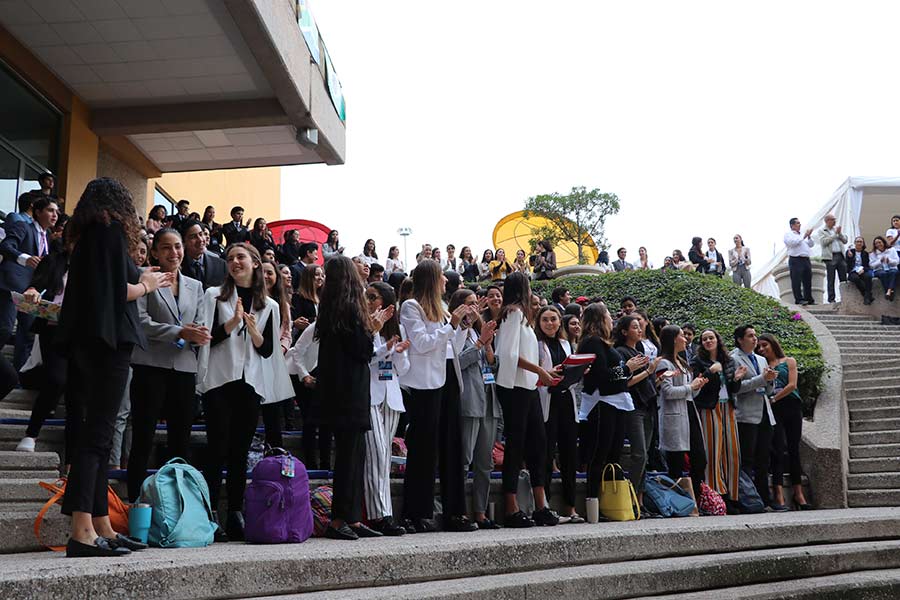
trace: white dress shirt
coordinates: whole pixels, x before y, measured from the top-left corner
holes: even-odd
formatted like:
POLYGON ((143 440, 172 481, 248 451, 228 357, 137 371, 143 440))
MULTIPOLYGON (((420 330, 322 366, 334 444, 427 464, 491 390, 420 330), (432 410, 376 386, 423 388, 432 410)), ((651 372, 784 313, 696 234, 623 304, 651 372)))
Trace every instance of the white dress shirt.
POLYGON ((806 238, 798 232, 791 230, 785 234, 783 239, 790 257, 810 257, 810 250, 815 242, 810 238, 806 238))

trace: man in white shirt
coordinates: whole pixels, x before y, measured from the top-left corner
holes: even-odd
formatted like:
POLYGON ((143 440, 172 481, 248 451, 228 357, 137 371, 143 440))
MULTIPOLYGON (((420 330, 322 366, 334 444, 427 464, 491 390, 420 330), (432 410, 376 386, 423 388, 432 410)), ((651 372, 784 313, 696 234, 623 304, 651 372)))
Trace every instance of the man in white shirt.
POLYGON ((824 217, 825 226, 819 231, 819 241, 821 249, 821 258, 825 262, 827 274, 828 303, 835 303, 835 273, 841 282, 847 281, 847 267, 845 257, 845 246, 848 237, 842 233, 842 227, 836 224, 836 219, 833 214, 829 214, 824 217))
POLYGON ((894 215, 891 219, 891 227, 886 231, 885 236, 889 247, 893 247, 900 253, 900 215, 894 215))
POLYGON ((790 231, 785 234, 783 239, 789 256, 788 262, 793 293, 796 305, 810 305, 815 304, 812 295, 812 271, 810 259, 810 249, 814 243, 811 237, 813 229, 809 229, 801 236, 800 229, 801 225, 799 219, 791 218, 789 222, 790 231))

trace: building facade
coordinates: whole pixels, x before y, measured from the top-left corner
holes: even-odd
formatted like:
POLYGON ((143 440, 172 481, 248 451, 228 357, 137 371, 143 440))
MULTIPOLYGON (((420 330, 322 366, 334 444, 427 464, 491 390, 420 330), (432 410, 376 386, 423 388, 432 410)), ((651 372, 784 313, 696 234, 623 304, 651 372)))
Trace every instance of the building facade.
POLYGON ((18 195, 36 187, 39 174, 48 170, 56 176, 56 193, 65 200, 65 211, 71 212, 87 182, 100 175, 121 179, 131 189, 139 213, 145 216, 152 205, 186 197, 200 214, 208 204, 217 207, 217 221, 227 220, 228 208, 240 203, 251 217, 280 218, 280 166, 312 163, 343 164, 345 149, 344 97, 331 60, 304 1, 288 0, 5 0, 0 3, 0 212, 14 211, 18 195))

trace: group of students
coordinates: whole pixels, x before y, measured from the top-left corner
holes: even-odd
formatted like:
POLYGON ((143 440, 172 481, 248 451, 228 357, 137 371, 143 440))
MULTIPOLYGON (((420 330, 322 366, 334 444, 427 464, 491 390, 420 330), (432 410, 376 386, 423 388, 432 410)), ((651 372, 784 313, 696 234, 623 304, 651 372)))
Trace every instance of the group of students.
MULTIPOLYGON (((56 375, 43 382, 32 420, 42 421, 66 391, 66 457, 71 469, 62 512, 73 517, 68 556, 119 556, 144 545, 112 530, 108 517, 107 470, 116 420, 132 372, 130 384, 134 439, 128 470, 128 501, 138 500, 158 420, 165 419, 170 454, 189 457, 190 433, 199 396, 207 431, 208 457, 202 467, 214 507, 219 505, 223 466, 226 470, 227 510, 215 539, 243 540, 242 510, 248 454, 261 412, 269 441, 276 446, 296 398, 303 415, 304 461, 328 469, 334 437, 332 522, 325 536, 343 540, 434 531, 434 472, 440 475, 443 530, 463 532, 500 527, 487 513, 493 442, 503 439, 504 527, 584 522, 575 510, 575 474, 582 461, 588 468, 588 496, 598 495, 603 466, 620 461, 626 432, 631 445, 630 477, 639 491, 657 444, 673 477, 682 475, 686 452, 695 486, 706 480, 716 492, 735 500, 737 468, 753 471, 761 497, 768 499, 769 447, 780 426, 789 456, 795 503, 808 509, 800 487, 799 445, 801 416, 795 360, 784 357, 776 340, 745 326, 735 331, 736 349, 729 354, 716 331, 703 331, 696 357, 681 328, 650 318, 628 298, 617 321, 599 299, 582 310, 562 287, 553 292, 551 305, 532 294, 529 274, 515 271, 485 287, 464 287, 432 257, 389 284, 371 276, 368 261, 344 258, 336 238, 323 247, 324 264, 279 264, 263 256, 252 240, 231 241, 219 257, 210 250, 202 223, 186 217, 179 228, 156 227, 148 248, 128 190, 115 180, 102 178, 89 183, 64 231, 63 244, 38 265, 26 297, 63 303, 59 321, 45 320, 37 326, 44 368, 56 375), (402 515, 393 515, 390 490, 391 445, 395 434, 405 437, 407 454, 402 515), (560 364, 574 351, 597 356, 581 382, 559 389, 560 364), (530 515, 519 509, 516 497, 521 466, 528 467, 536 508, 530 515), (548 486, 555 461, 561 471, 565 509, 560 515, 549 509, 548 486), (473 516, 467 514, 466 482, 470 466, 473 472, 473 516)), ((784 509, 778 470, 784 451, 776 452, 773 508, 784 509)))

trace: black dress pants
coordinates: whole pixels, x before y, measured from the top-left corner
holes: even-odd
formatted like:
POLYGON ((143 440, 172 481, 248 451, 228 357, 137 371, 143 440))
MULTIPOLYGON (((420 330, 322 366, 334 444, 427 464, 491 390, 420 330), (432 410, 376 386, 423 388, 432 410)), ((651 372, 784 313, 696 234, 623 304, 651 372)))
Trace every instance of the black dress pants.
POLYGON ((864 271, 861 275, 855 271, 851 271, 848 276, 848 280, 854 284, 866 300, 872 300, 872 276, 870 271, 864 271))
POLYGON ((811 262, 808 257, 790 257, 788 262, 791 282, 795 303, 798 304, 804 301, 809 302, 813 302, 812 291, 812 273, 811 262))
POLYGON ((524 463, 529 472, 532 487, 544 486, 544 482, 547 475, 547 442, 542 410, 538 391, 517 387, 511 389, 498 386, 496 388, 504 419, 504 434, 505 438, 504 459, 502 474, 502 492, 516 494, 518 487, 519 475, 524 463))
MULTIPOLYGON (((90 513, 94 517, 108 516, 108 486, 107 471, 115 421, 125 390, 133 345, 123 343, 113 350, 101 342, 87 342, 72 345, 69 349, 68 378, 66 387, 67 407, 84 407, 84 419, 77 428, 76 437, 71 455, 66 458, 71 467, 62 509, 63 514, 70 515, 74 512, 90 513)), ((72 419, 77 419, 78 410, 73 410, 72 419)))
POLYGON ((215 510, 219 504, 219 495, 222 483, 222 469, 224 465, 227 469, 227 480, 226 485, 228 512, 242 511, 247 472, 247 458, 258 420, 260 398, 252 387, 242 380, 237 380, 226 384, 209 392, 204 397, 204 411, 206 416, 208 449, 208 461, 203 473, 210 491, 211 504, 215 510))
POLYGON ((785 467, 785 453, 787 453, 791 485, 800 485, 802 481, 802 469, 800 457, 800 444, 802 433, 802 404, 799 398, 789 396, 771 404, 776 421, 774 432, 774 445, 775 456, 772 462, 773 485, 783 485, 783 478, 785 467))
POLYGON ((834 252, 832 256, 831 260, 824 260, 826 268, 827 278, 827 295, 829 303, 833 303, 836 297, 835 288, 835 274, 841 283, 847 281, 847 264, 843 254, 839 252, 834 252))
POLYGON ((322 423, 320 402, 317 389, 306 387, 297 376, 290 376, 293 386, 303 422, 302 429, 302 447, 304 464, 307 470, 331 470, 332 443, 334 439, 332 426, 322 423), (316 455, 318 449, 318 458, 316 455))
MULTIPOLYGON (((688 402, 688 409, 690 433, 690 448, 688 452, 690 463, 690 472, 695 499, 699 500, 701 493, 700 483, 704 480, 707 460, 702 431, 697 411, 693 402, 688 402)), ((683 476, 685 451, 666 451, 666 458, 669 476, 674 482, 683 476)))
POLYGON ((605 402, 599 401, 588 415, 588 429, 592 442, 593 452, 588 464, 586 496, 594 498, 600 496, 602 473, 606 464, 613 463, 619 463, 624 443, 626 424, 626 411, 617 408, 605 402))
POLYGON ((554 457, 558 453, 558 462, 563 492, 563 500, 567 506, 574 507, 576 495, 575 488, 578 431, 573 400, 571 394, 567 391, 562 393, 551 393, 548 421, 544 422, 547 440, 547 465, 545 483, 545 495, 549 501, 552 477, 552 468, 554 457))
POLYGON ((465 491, 465 475, 462 448, 461 413, 458 384, 452 362, 448 360, 446 383, 442 388, 430 390, 411 389, 406 405, 409 423, 405 439, 408 453, 404 484, 404 517, 412 519, 433 519, 433 501, 435 468, 439 467, 443 513, 446 517, 466 514, 465 491))
POLYGON ((26 436, 34 438, 38 437, 43 424, 57 405, 65 387, 68 359, 54 348, 55 326, 47 326, 40 336, 40 346, 42 362, 41 371, 40 391, 35 401, 26 431, 26 436))
POLYGON ((765 504, 769 505, 771 501, 768 478, 768 474, 770 463, 770 449, 774 430, 770 422, 766 411, 764 409, 761 420, 758 424, 748 423, 738 423, 738 427, 741 451, 741 467, 748 475, 752 476, 758 493, 765 504))
POLYGON ((179 457, 188 460, 190 438, 194 412, 195 374, 160 368, 134 364, 131 388, 131 410, 133 426, 132 444, 127 473, 128 498, 132 503, 138 498, 149 465, 157 424, 161 418, 166 419, 168 458, 179 457))
POLYGON ((362 516, 364 481, 364 468, 366 453, 365 432, 360 430, 335 428, 335 460, 333 480, 333 494, 332 519, 342 519, 349 523, 355 523, 362 520, 362 516))

